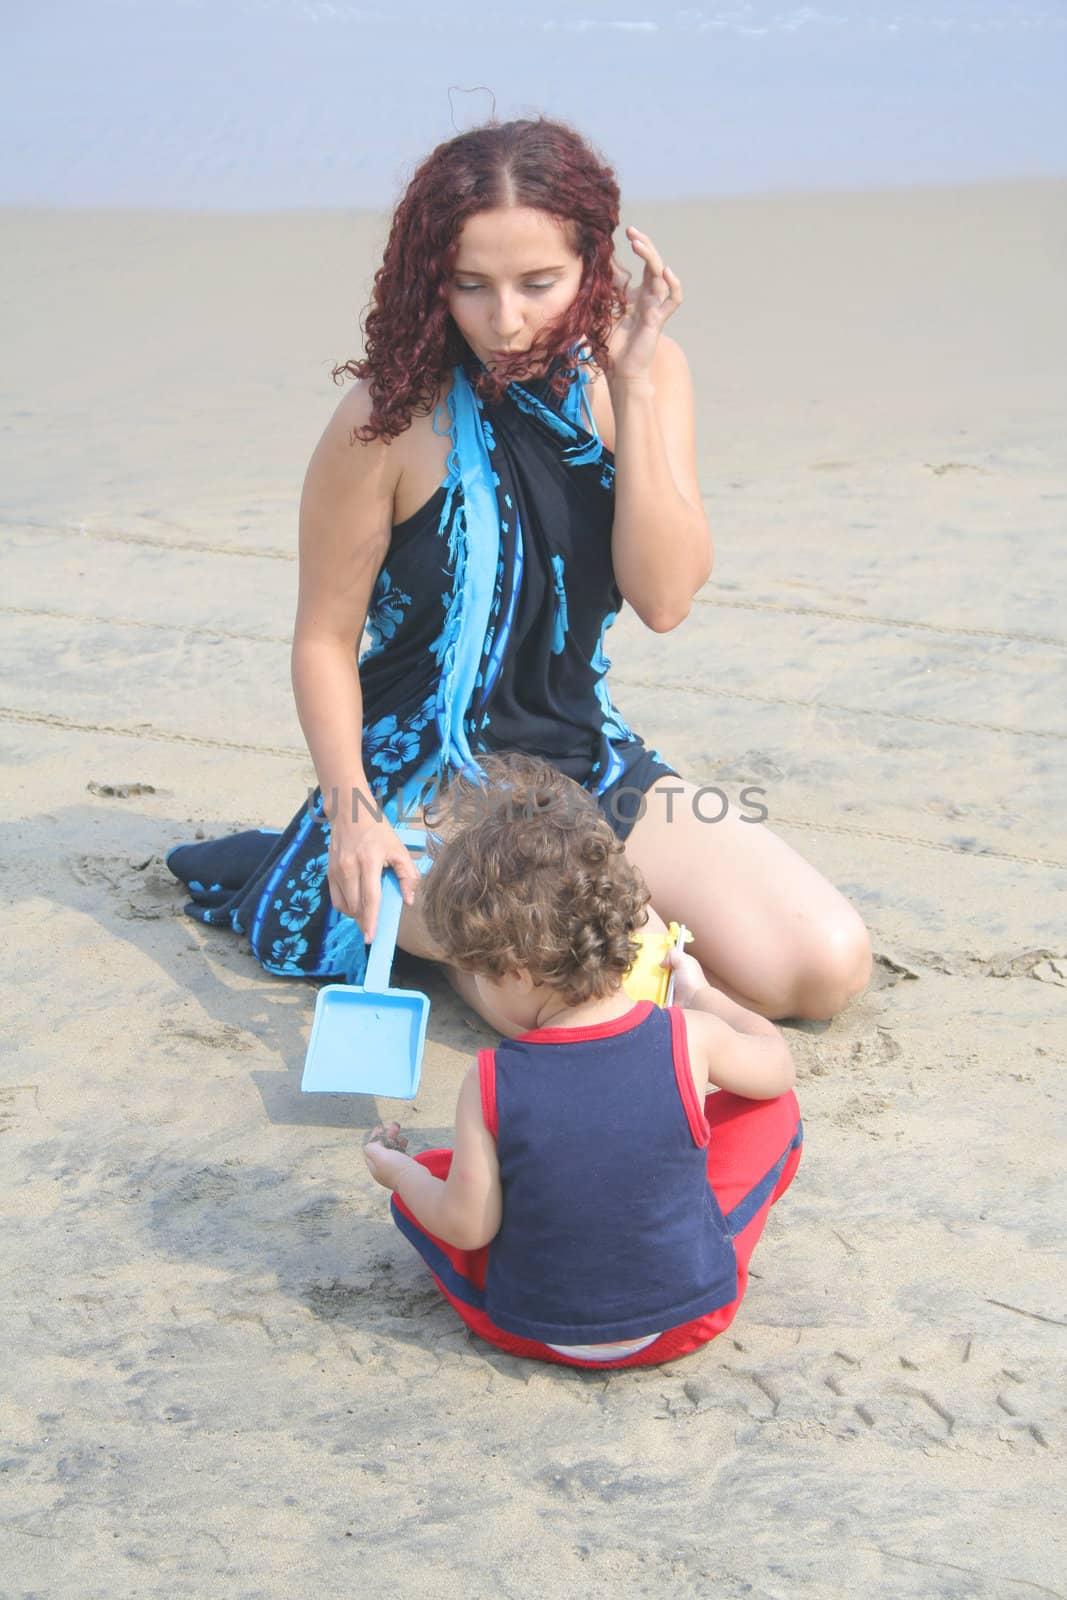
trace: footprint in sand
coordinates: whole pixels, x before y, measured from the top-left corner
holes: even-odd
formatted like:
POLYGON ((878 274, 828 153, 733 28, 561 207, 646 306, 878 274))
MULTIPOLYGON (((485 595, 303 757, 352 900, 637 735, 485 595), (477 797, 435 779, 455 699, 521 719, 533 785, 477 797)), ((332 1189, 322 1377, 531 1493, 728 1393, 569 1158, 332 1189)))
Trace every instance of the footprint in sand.
POLYGON ((176 894, 177 884, 159 856, 151 855, 139 859, 117 855, 86 855, 69 860, 68 867, 76 882, 86 888, 102 886, 115 895, 119 902, 117 914, 127 920, 157 920, 182 914, 182 903, 176 894))
POLYGON ((875 1431, 903 1445, 927 1448, 937 1445, 981 1458, 1004 1453, 1037 1455, 1055 1449, 1064 1432, 1065 1402, 1057 1368, 1051 1360, 1020 1360, 975 1338, 951 1337, 879 1344, 861 1337, 827 1351, 806 1350, 800 1345, 757 1364, 751 1359, 759 1334, 749 1344, 743 1337, 731 1340, 728 1357, 707 1377, 683 1379, 667 1397, 667 1415, 680 1418, 706 1408, 742 1410, 757 1426, 808 1429, 814 1425, 838 1436, 875 1431))

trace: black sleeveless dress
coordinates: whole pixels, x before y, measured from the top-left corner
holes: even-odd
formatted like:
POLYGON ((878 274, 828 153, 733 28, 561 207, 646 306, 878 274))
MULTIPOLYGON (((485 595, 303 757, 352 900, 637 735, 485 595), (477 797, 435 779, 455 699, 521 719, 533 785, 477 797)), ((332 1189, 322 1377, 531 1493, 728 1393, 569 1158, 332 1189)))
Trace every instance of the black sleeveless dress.
MULTIPOLYGON (((475 404, 490 463, 499 527, 495 584, 477 677, 461 723, 471 754, 515 750, 543 757, 592 793, 619 837, 626 837, 652 784, 675 771, 633 733, 610 702, 604 639, 623 602, 611 566, 611 537, 614 509, 614 467, 611 453, 579 422, 582 382, 560 403, 544 379, 512 384, 498 403, 475 404)), ((449 620, 464 588, 464 503, 453 450, 447 480, 415 514, 393 527, 389 550, 373 591, 366 625, 372 644, 359 661, 364 707, 363 758, 374 799, 385 804, 418 777, 444 775, 439 691, 453 642, 449 620)), ((333 910, 326 881, 330 807, 318 791, 281 834, 260 830, 174 848, 166 862, 194 897, 185 910, 200 921, 248 934, 255 958, 273 973, 361 980, 364 957, 358 925, 333 910)), ((469 378, 479 366, 473 355, 464 367, 469 378)))

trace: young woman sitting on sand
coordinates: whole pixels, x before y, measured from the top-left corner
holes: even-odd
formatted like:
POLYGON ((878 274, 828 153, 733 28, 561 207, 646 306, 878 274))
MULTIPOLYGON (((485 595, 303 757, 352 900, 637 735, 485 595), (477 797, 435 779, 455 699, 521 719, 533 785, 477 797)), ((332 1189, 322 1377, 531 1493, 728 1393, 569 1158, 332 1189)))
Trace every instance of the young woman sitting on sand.
POLYGON ((498 756, 487 761, 486 785, 459 778, 446 808, 451 837, 433 848, 434 862, 420 899, 435 944, 517 1036, 481 1053, 460 1087, 453 1149, 407 1156, 396 1124, 373 1132, 364 1153, 375 1181, 394 1192, 393 1215, 465 1322, 481 1337, 512 1354, 582 1366, 649 1365, 686 1355, 728 1327, 744 1297, 749 1259, 773 1203, 790 1184, 800 1158, 802 1138, 790 1051, 775 1026, 709 986, 696 959, 671 951, 677 1006, 630 1001, 623 988, 648 892, 592 798, 547 763, 498 756))
MULTIPOLYGON (((272 973, 359 978, 377 917, 382 869, 394 867, 406 897, 398 943, 413 954, 442 959, 418 909, 418 871, 392 824, 412 814, 441 781, 493 751, 519 750, 543 757, 590 792, 652 892, 649 932, 673 918, 693 930, 695 956, 716 988, 764 1016, 828 1018, 867 984, 870 941, 853 907, 782 840, 732 807, 713 825, 692 804, 697 789, 626 725, 608 697, 605 636, 625 600, 655 632, 675 629, 711 570, 712 547, 696 471, 693 391, 684 354, 662 331, 682 302, 682 286, 646 233, 626 229, 643 277, 628 303, 612 250, 620 197, 613 173, 571 128, 545 119, 486 125, 441 144, 418 168, 396 210, 365 326, 366 358, 340 368, 359 379, 341 401, 308 466, 301 508, 299 602, 292 650, 296 702, 320 787, 280 836, 260 830, 172 850, 168 864, 192 892, 191 915, 247 933, 255 956, 272 973), (364 624, 372 645, 356 663, 364 624)), ((474 1008, 501 1025, 467 973, 449 973, 474 1008)))

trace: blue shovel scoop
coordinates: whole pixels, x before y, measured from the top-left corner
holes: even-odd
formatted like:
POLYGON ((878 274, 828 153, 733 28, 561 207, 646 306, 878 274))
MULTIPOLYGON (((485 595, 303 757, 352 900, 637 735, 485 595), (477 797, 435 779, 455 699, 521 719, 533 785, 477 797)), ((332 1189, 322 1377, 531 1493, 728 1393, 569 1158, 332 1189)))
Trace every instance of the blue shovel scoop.
MULTIPOLYGON (((413 1099, 419 1084, 430 1000, 423 992, 388 988, 403 901, 399 882, 390 868, 383 874, 378 922, 362 985, 328 984, 319 990, 301 1085, 303 1092, 363 1093, 401 1099, 413 1099)), ((405 827, 397 830, 405 845, 424 846, 424 833, 405 827)), ((418 862, 421 871, 430 864, 425 855, 418 862)))

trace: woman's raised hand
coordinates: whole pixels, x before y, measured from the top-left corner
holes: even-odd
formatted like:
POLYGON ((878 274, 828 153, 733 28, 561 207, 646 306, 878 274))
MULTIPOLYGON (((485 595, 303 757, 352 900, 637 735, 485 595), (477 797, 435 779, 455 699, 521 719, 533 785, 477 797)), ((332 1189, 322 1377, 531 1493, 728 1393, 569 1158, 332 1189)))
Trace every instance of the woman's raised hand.
MULTIPOLYGON (((662 327, 683 302, 681 282, 669 267, 664 266, 660 253, 647 235, 631 226, 625 232, 632 248, 644 265, 642 279, 636 291, 630 291, 626 313, 614 326, 608 342, 610 360, 609 383, 648 380, 662 327)), ((616 280, 621 288, 627 280, 622 267, 616 266, 616 280)))
POLYGON ((405 906, 413 903, 419 880, 419 872, 409 852, 387 819, 378 820, 373 816, 346 817, 339 811, 331 823, 327 875, 333 905, 338 911, 356 919, 367 943, 373 939, 377 926, 383 872, 388 866, 393 869, 399 882, 405 906))

